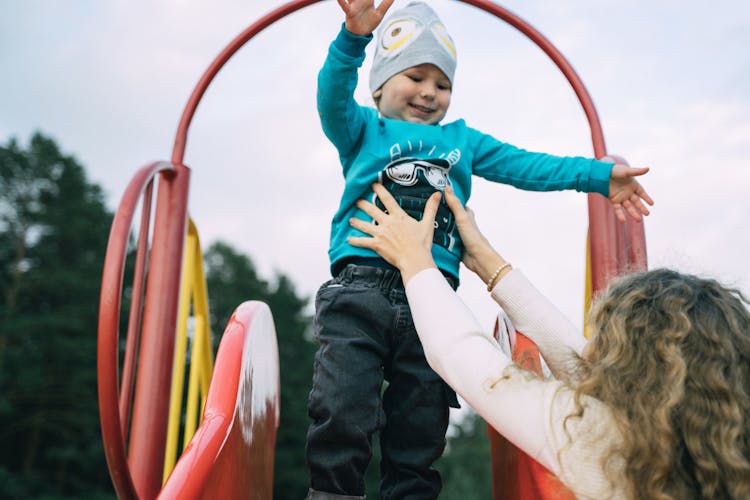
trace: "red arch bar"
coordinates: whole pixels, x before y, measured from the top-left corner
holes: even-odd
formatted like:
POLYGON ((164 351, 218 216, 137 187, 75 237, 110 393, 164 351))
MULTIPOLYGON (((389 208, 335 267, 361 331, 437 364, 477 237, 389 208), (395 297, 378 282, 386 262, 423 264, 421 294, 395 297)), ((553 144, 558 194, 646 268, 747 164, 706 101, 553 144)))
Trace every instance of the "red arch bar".
POLYGON ((139 328, 146 261, 148 227, 154 178, 161 173, 164 184, 168 183, 167 176, 174 178, 175 168, 167 162, 154 162, 143 167, 137 172, 127 187, 112 224, 105 258, 100 296, 97 349, 97 381, 100 417, 105 455, 116 494, 120 498, 137 498, 134 478, 128 465, 125 451, 127 420, 129 413, 135 361, 133 357, 139 328), (129 235, 136 208, 140 197, 144 197, 141 232, 136 260, 136 266, 131 307, 131 323, 129 327, 122 390, 118 390, 119 321, 124 269, 129 235), (123 396, 118 400, 120 392, 123 396))
MULTIPOLYGON (((642 223, 630 219, 624 224, 618 223, 608 200, 597 194, 588 194, 588 200, 592 289, 594 293, 604 288, 611 278, 630 270, 646 269, 647 263, 644 228, 642 223)), ((581 79, 561 52, 544 36, 527 22, 512 12, 488 0, 458 0, 494 15, 517 29, 546 53, 563 74, 572 87, 583 109, 589 124, 594 153, 597 158, 604 158, 607 154, 601 124, 593 102, 581 79)), ((180 165, 183 160, 189 127, 197 107, 205 91, 223 66, 243 45, 268 26, 289 14, 321 0, 296 0, 287 3, 262 17, 234 38, 209 66, 194 89, 185 107, 177 129, 172 156, 173 163, 180 165)))

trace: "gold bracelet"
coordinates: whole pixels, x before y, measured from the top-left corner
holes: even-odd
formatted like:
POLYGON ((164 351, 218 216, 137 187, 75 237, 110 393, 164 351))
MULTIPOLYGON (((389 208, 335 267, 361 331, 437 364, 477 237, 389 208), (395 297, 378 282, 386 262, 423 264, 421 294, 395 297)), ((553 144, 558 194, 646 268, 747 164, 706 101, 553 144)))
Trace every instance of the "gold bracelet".
POLYGON ((487 291, 491 292, 495 284, 495 282, 500 274, 504 269, 513 267, 509 262, 505 262, 505 263, 499 266, 494 272, 489 279, 487 283, 487 291))

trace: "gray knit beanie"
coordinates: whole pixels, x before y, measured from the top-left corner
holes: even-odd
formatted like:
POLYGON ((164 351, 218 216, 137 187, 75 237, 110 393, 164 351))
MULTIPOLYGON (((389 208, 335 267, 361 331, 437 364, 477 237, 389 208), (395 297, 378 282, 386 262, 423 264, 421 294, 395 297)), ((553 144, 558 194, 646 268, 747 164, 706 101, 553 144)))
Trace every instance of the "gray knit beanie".
POLYGON ((392 76, 411 67, 430 62, 437 67, 453 82, 456 65, 456 51, 452 39, 436 13, 425 2, 415 1, 396 11, 383 22, 379 31, 372 67, 370 73, 370 85, 371 93, 375 92, 392 76))

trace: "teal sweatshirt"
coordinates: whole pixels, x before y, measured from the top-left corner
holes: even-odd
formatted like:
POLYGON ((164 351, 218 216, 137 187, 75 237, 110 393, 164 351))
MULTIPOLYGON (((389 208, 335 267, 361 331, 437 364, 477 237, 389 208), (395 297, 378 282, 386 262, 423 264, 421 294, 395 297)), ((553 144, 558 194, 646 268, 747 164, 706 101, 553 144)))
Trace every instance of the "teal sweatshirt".
MULTIPOLYGON (((332 272, 338 262, 348 257, 378 257, 373 251, 352 246, 347 243, 347 237, 364 235, 349 225, 350 217, 372 220, 354 205, 358 199, 376 200, 370 184, 380 181, 390 189, 409 213, 419 212, 423 200, 436 189, 443 189, 448 182, 462 203, 466 203, 471 193, 472 175, 530 191, 574 190, 608 195, 610 174, 613 164, 582 157, 562 157, 527 151, 501 141, 470 127, 461 119, 446 124, 424 125, 380 117, 376 109, 359 105, 354 98, 359 69, 365 57, 365 48, 372 38, 354 35, 343 28, 330 46, 327 58, 318 76, 317 106, 323 130, 338 151, 345 183, 339 207, 332 220, 329 255, 332 272)), ((455 225, 449 219, 451 215, 444 207, 437 216, 447 224, 438 227, 432 253, 438 268, 458 278, 462 247, 455 225)))

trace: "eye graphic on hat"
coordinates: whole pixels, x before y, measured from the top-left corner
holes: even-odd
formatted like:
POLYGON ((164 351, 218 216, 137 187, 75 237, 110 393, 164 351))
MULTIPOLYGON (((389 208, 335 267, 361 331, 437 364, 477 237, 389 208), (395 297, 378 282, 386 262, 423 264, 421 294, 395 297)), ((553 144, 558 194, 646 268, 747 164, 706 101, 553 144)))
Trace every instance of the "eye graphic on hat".
POLYGON ((424 2, 412 1, 381 24, 369 79, 370 89, 373 94, 391 77, 411 67, 426 64, 432 64, 442 71, 453 84, 457 58, 455 45, 447 30, 435 12, 424 2))
POLYGON ((441 23, 434 23, 431 28, 431 30, 436 39, 440 42, 441 46, 447 50, 455 60, 456 56, 456 51, 455 46, 452 39, 448 33, 446 27, 441 23))
POLYGON ((422 24, 415 20, 410 18, 403 18, 391 22, 382 33, 381 42, 381 46, 384 51, 383 56, 390 57, 395 55, 403 50, 419 37, 423 30, 422 24))

